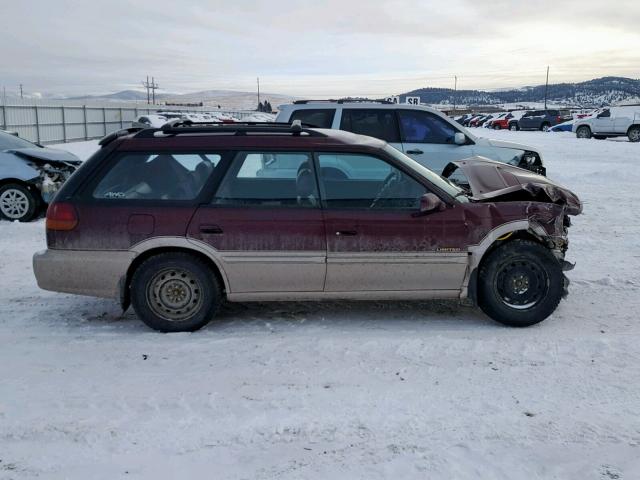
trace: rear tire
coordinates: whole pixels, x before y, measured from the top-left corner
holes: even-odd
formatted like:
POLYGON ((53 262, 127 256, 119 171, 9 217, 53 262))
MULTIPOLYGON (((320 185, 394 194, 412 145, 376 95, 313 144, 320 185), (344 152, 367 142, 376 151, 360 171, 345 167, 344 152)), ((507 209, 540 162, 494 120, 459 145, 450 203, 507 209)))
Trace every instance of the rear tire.
POLYGON ((181 332, 198 330, 211 321, 221 304, 222 296, 221 288, 213 271, 199 259, 187 253, 160 253, 144 261, 135 271, 131 280, 131 298, 134 309, 142 321, 151 328, 164 332, 181 332))
POLYGON ((501 128, 502 127, 498 124, 497 124, 493 126, 493 129, 496 130, 500 130, 501 128))
POLYGON ((640 126, 632 126, 628 131, 628 137, 630 142, 640 142, 640 126))
POLYGON ((479 270, 478 285, 478 302, 481 309, 491 318, 506 325, 516 327, 525 327, 541 322, 554 312, 563 296, 564 288, 564 277, 560 263, 545 246, 529 240, 513 240, 495 249, 483 260, 479 270))
POLYGON ((592 135, 591 130, 588 126, 584 125, 579 127, 578 127, 576 131, 576 137, 579 138, 583 139, 587 139, 591 138, 592 135))
POLYGON ((14 221, 27 222, 33 219, 38 211, 39 205, 39 201, 37 197, 24 186, 16 183, 10 183, 0 187, 0 218, 14 221))
POLYGON ((541 131, 545 132, 549 131, 550 125, 549 123, 543 123, 540 128, 541 131))

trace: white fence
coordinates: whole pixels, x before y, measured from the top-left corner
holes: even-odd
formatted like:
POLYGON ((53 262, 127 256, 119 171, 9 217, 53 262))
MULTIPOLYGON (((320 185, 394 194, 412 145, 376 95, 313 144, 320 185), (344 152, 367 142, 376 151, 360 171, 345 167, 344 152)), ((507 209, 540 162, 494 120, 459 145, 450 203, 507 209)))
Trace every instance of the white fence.
POLYGON ((46 104, 30 103, 15 101, 8 105, 0 104, 0 128, 18 133, 20 137, 41 144, 73 142, 100 138, 107 134, 120 129, 131 127, 131 122, 141 115, 154 113, 158 110, 189 112, 215 111, 242 119, 255 113, 251 111, 216 110, 209 107, 182 107, 129 103, 109 103, 98 105, 79 105, 65 104, 60 101, 50 101, 46 104))

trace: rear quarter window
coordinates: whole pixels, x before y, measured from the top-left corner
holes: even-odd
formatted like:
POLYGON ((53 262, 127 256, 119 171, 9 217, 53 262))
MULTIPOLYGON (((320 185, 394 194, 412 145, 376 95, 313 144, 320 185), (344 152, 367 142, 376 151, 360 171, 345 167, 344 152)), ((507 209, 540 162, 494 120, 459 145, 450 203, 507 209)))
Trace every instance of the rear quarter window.
POLYGON ((193 200, 198 196, 207 182, 219 165, 222 157, 217 153, 125 153, 120 155, 104 175, 93 190, 92 195, 93 199, 114 200, 193 200))
POLYGON ((335 114, 335 109, 301 109, 293 112, 289 120, 290 123, 296 120, 300 120, 301 123, 318 128, 331 128, 335 114))

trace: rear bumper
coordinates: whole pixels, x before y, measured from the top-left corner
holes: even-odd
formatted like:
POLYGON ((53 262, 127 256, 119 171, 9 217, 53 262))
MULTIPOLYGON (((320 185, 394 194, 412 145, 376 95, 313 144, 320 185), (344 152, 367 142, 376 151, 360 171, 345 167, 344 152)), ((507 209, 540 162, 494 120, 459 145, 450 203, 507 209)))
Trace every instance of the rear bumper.
POLYGON ((118 299, 120 295, 119 286, 121 278, 125 276, 128 268, 135 255, 133 252, 123 251, 98 251, 58 250, 48 249, 37 252, 33 258, 33 269, 39 287, 45 290, 76 294, 118 299))

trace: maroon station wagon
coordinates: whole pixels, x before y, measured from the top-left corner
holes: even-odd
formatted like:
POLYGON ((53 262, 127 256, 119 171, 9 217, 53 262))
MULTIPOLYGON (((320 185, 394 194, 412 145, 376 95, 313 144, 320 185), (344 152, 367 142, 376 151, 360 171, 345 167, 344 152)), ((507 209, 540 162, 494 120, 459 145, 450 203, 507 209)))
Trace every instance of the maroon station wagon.
POLYGON ((462 188, 427 169, 380 140, 343 131, 305 128, 300 124, 203 124, 175 121, 159 129, 129 129, 113 133, 101 140, 101 149, 80 167, 57 194, 47 213, 47 249, 34 255, 34 270, 39 286, 48 290, 119 299, 124 310, 131 304, 147 326, 163 331, 193 331, 210 322, 224 298, 231 302, 343 299, 468 299, 497 321, 514 326, 528 326, 549 317, 566 293, 568 282, 563 272, 572 266, 565 260, 569 215, 579 215, 583 206, 573 193, 532 172, 478 157, 450 164, 442 175, 464 175, 468 188, 462 188))

